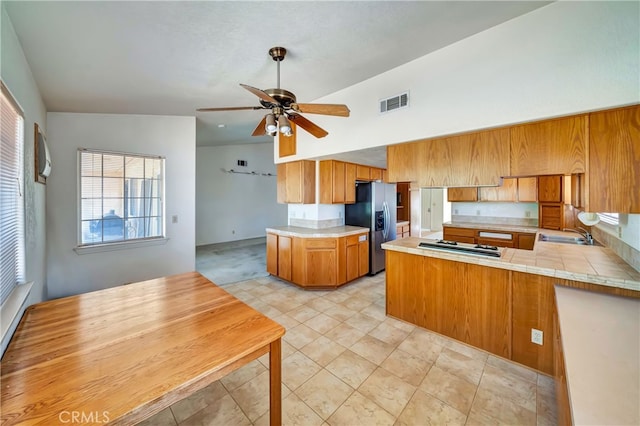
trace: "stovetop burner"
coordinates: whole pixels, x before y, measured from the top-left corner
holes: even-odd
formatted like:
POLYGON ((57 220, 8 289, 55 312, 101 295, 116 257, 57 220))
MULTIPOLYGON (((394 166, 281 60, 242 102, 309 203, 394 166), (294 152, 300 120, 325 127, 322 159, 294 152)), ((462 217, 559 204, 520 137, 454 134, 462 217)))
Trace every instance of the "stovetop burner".
POLYGON ((498 247, 497 246, 493 246, 487 245, 478 244, 474 247, 477 248, 489 250, 493 250, 497 251, 498 249, 498 247))
POLYGON ((459 253, 463 253, 493 257, 501 257, 501 250, 496 246, 477 244, 460 243, 455 241, 439 239, 437 240, 432 240, 420 242, 418 246, 420 248, 426 248, 435 249, 459 253))
POLYGON ((458 243, 456 241, 446 240, 441 239, 436 241, 437 244, 456 245, 458 245, 458 243))

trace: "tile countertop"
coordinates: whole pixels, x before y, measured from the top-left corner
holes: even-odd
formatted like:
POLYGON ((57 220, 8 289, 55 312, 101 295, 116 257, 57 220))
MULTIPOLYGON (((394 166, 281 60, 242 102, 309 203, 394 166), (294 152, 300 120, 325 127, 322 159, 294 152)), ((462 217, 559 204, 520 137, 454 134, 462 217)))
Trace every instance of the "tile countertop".
POLYGON ((369 228, 354 226, 341 226, 317 229, 315 228, 309 228, 290 226, 282 226, 280 227, 266 228, 266 232, 284 236, 304 238, 337 238, 352 235, 356 235, 365 232, 369 232, 369 228))
MULTIPOLYGON (((588 246, 549 242, 535 240, 534 250, 528 250, 508 248, 501 248, 502 257, 498 258, 467 254, 461 254, 438 250, 418 248, 418 244, 423 241, 436 241, 412 237, 408 237, 382 244, 383 249, 481 265, 552 277, 632 290, 640 291, 640 273, 615 254, 611 249, 601 246, 588 246)), ((572 233, 545 230, 545 234, 576 236, 572 233)))
MULTIPOLYGON (((442 226, 461 228, 477 229, 490 230, 500 231, 515 232, 525 232, 536 233, 543 230, 539 228, 519 225, 501 224, 484 223, 474 222, 445 222, 442 226)), ((544 232, 549 231, 545 229, 544 232)))
POLYGON ((555 290, 568 389, 572 415, 574 424, 640 425, 640 362, 640 300, 608 295, 560 286, 556 286, 555 290))

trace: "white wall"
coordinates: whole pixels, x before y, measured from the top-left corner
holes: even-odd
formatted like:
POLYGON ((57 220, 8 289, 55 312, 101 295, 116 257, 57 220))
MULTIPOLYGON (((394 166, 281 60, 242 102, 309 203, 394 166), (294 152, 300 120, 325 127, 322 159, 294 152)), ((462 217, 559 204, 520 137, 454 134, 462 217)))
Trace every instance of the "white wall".
POLYGON ((500 202, 451 202, 451 213, 455 216, 459 215, 464 216, 491 217, 515 218, 528 219, 538 219, 538 203, 522 203, 500 202))
POLYGON ((317 139, 302 131, 297 134, 297 155, 283 160, 313 157, 455 133, 589 111, 640 102, 640 36, 640 2, 578 2, 562 1, 553 3, 338 92, 319 99, 314 102, 346 103, 352 112, 349 118, 314 116, 313 121, 330 132, 319 144, 317 139), (382 115, 378 113, 378 100, 405 91, 410 90, 410 107, 382 115))
POLYGON ((202 245, 265 236, 265 227, 282 226, 287 224, 287 205, 277 203, 277 190, 276 167, 273 161, 273 143, 249 144, 212 147, 197 147, 196 165, 196 245, 202 245), (221 169, 233 169, 237 171, 270 173, 275 176, 260 176, 224 173, 221 169), (248 160, 248 167, 237 167, 237 160, 248 160))
POLYGON ((620 215, 620 223, 622 238, 620 239, 640 252, 640 214, 629 214, 625 215, 620 215))
POLYGON ((53 170, 47 184, 48 195, 46 213, 48 225, 47 230, 47 255, 48 297, 54 298, 106 288, 126 283, 194 270, 195 266, 195 117, 99 114, 47 113, 48 132, 53 170), (122 152, 165 156, 165 211, 167 219, 166 234, 168 241, 164 244, 79 255, 74 250, 77 244, 78 201, 77 196, 77 149, 81 147, 122 152), (174 215, 178 215, 178 223, 172 223, 170 219, 174 215))
MULTIPOLYGON (((47 135, 46 110, 40 94, 13 27, 3 5, 1 13, 0 77, 16 99, 24 112, 24 189, 26 245, 26 280, 34 282, 30 295, 22 309, 27 306, 41 301, 46 298, 47 281, 45 251, 46 230, 45 215, 45 202, 47 186, 35 183, 34 172, 34 123, 38 123, 47 135)), ((21 311, 10 328, 7 337, 11 336, 22 314, 21 311)), ((3 351, 8 341, 2 341, 3 351)))

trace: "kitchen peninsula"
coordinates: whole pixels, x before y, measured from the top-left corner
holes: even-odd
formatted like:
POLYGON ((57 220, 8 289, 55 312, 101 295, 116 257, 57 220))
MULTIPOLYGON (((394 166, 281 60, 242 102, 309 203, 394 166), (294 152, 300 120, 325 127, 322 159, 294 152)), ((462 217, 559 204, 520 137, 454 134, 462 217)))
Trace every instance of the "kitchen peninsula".
MULTIPOLYGON (((613 313, 613 319, 602 317, 602 323, 615 323, 616 304, 627 305, 631 299, 640 307, 640 273, 624 262, 608 247, 573 245, 535 240, 533 250, 499 248, 501 257, 488 257, 417 247, 426 240, 412 237, 382 244, 387 253, 386 276, 387 314, 450 337, 556 377, 558 385, 558 396, 567 395, 565 404, 560 404, 560 413, 573 413, 574 419, 587 408, 586 399, 574 400, 573 395, 579 392, 571 386, 580 386, 582 374, 591 374, 585 364, 607 369, 607 349, 579 351, 583 359, 576 365, 575 344, 571 344, 571 353, 565 356, 560 348, 574 336, 586 333, 582 322, 563 320, 569 314, 564 307, 572 305, 572 294, 561 293, 563 303, 556 303, 559 292, 569 287, 580 289, 573 292, 591 294, 593 298, 607 300, 606 313, 591 308, 588 315, 597 322, 600 315, 613 313), (532 343, 532 329, 542 331, 541 344, 532 343)), ((604 393, 637 395, 640 379, 637 352, 633 340, 621 344, 628 349, 622 356, 628 368, 627 373, 635 378, 628 387, 620 388, 621 384, 614 381, 607 381, 604 393)), ((637 405, 622 413, 620 419, 637 418, 637 405)), ((545 234, 572 235, 568 233, 545 230, 545 234)), ((608 423, 615 424, 615 419, 609 417, 608 423)), ((599 342, 593 342, 593 347, 600 347, 599 342)))
POLYGON ((308 228, 292 226, 266 228, 267 242, 267 272, 273 275, 306 289, 334 289, 368 273, 369 269, 369 228, 354 226, 340 226, 325 228, 308 228))

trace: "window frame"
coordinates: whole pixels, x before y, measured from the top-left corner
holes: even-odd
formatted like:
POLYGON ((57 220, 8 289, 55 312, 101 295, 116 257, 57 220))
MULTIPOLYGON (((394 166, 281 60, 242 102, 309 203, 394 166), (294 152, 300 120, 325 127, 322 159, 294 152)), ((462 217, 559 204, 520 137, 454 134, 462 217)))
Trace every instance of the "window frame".
MULTIPOLYGON (((78 148, 77 153, 77 215, 76 219, 77 233, 76 241, 78 245, 73 249, 80 254, 140 247, 151 245, 164 244, 168 239, 166 235, 167 224, 166 211, 166 157, 158 155, 134 153, 88 148, 78 148), (83 227, 82 206, 82 153, 118 156, 123 157, 123 161, 128 157, 133 157, 145 159, 161 160, 161 181, 159 185, 159 190, 160 206, 159 210, 161 222, 161 235, 148 237, 130 238, 119 240, 104 241, 104 235, 101 242, 89 242, 83 243, 82 238, 83 227)), ((127 199, 123 194, 123 200, 127 199)), ((105 198, 103 193, 101 198, 105 198)), ((123 216, 122 220, 127 220, 123 216)), ((123 180, 126 181, 123 174, 123 180)), ((103 171, 101 176, 104 177, 103 171)))

